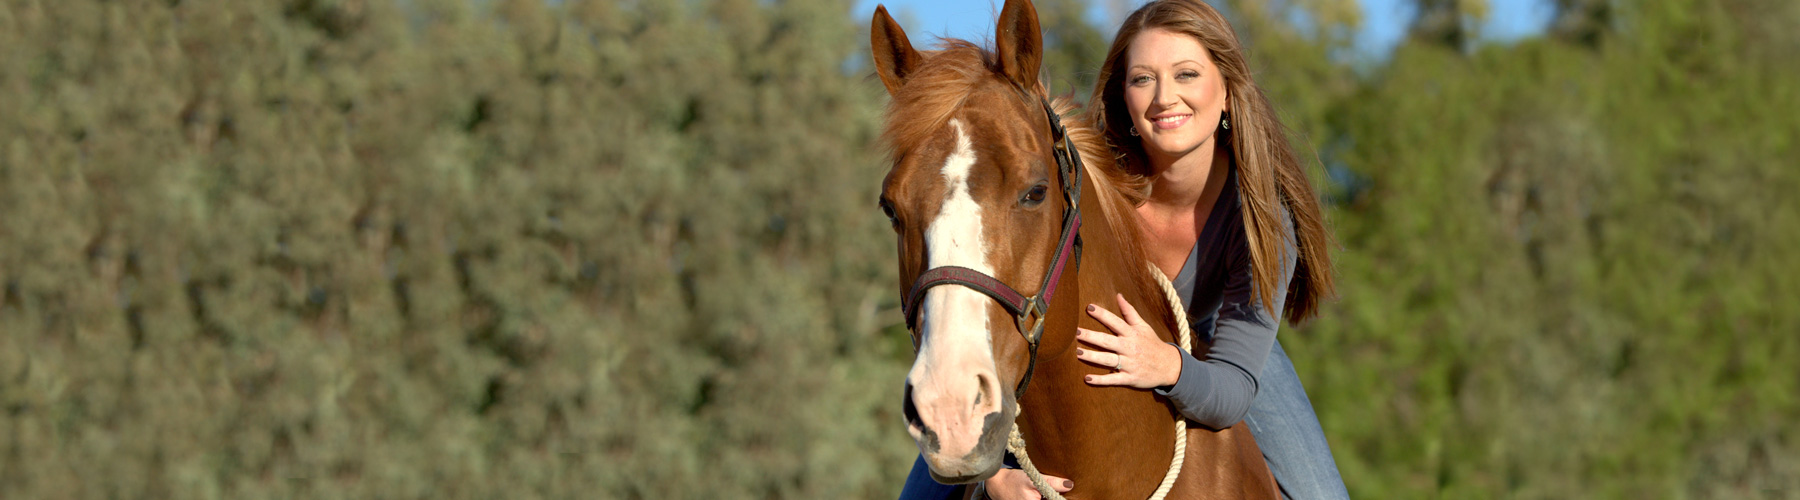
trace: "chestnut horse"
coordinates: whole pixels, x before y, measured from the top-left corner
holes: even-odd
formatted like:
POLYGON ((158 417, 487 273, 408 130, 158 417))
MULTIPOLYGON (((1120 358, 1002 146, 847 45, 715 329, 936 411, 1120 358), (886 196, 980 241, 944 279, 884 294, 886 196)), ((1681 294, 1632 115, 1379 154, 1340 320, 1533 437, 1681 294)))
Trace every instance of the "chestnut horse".
MULTIPOLYGON (((893 158, 879 203, 897 232, 903 306, 918 351, 906 381, 903 406, 906 423, 935 479, 945 483, 973 483, 990 477, 1000 468, 1009 428, 1016 418, 1031 458, 1043 473, 1070 478, 1076 486, 1068 498, 1145 499, 1156 489, 1173 460, 1175 411, 1169 403, 1145 389, 1086 386, 1082 377, 1102 371, 1075 358, 1075 327, 1105 330, 1082 310, 1088 304, 1114 304, 1114 293, 1123 294, 1167 341, 1175 318, 1148 266, 1133 205, 1143 196, 1119 168, 1100 136, 1075 116, 1066 98, 1051 104, 1037 78, 1043 49, 1036 12, 1028 0, 1008 0, 998 20, 996 50, 991 53, 962 40, 946 40, 937 51, 917 51, 883 6, 877 8, 871 27, 873 63, 891 97, 883 135, 893 158), (1082 208, 1093 218, 1081 225, 1082 208), (1078 150, 1059 159, 1058 151, 1078 150)), ((1277 498, 1274 482, 1248 429, 1241 423, 1220 431, 1197 428, 1187 431, 1185 464, 1168 498, 1277 498)))

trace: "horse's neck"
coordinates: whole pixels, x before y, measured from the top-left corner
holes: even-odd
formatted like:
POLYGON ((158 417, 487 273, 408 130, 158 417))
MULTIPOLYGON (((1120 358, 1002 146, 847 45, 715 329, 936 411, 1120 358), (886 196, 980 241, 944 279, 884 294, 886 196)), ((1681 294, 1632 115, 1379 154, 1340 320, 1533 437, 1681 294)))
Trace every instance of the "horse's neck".
MULTIPOLYGON (((1147 483, 1153 486, 1168 465, 1166 453, 1172 452, 1173 419, 1169 407, 1149 391, 1114 387, 1102 388, 1086 385, 1084 376, 1107 372, 1077 359, 1072 348, 1059 349, 1045 346, 1053 355, 1039 361, 1037 382, 1046 386, 1021 401, 1023 426, 1032 458, 1051 474, 1073 474, 1077 483, 1113 483, 1120 488, 1135 489, 1147 483), (1106 464, 1096 468, 1082 464, 1106 464)), ((1162 311, 1161 296, 1144 297, 1132 281, 1147 268, 1142 255, 1127 255, 1122 238, 1137 237, 1108 223, 1090 186, 1084 189, 1084 202, 1083 257, 1076 274, 1080 303, 1073 309, 1082 328, 1102 330, 1106 329, 1081 310, 1091 303, 1116 310, 1115 293, 1125 293, 1128 300, 1154 322, 1157 315, 1148 311, 1162 311)))

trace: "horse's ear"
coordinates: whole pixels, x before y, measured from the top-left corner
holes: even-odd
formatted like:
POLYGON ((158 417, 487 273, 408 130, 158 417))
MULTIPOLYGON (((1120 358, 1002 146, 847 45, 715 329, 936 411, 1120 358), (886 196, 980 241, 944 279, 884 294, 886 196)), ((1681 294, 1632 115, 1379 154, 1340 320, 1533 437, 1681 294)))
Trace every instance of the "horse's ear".
POLYGON ((913 48, 900 25, 889 15, 884 6, 878 5, 871 23, 871 47, 873 60, 878 74, 890 95, 895 95, 910 74, 917 69, 922 61, 922 55, 913 48))
POLYGON ((1002 71, 1015 83, 1029 92, 1038 87, 1038 75, 1043 55, 1041 30, 1035 9, 1029 0, 1007 0, 999 17, 996 34, 998 56, 1002 71))

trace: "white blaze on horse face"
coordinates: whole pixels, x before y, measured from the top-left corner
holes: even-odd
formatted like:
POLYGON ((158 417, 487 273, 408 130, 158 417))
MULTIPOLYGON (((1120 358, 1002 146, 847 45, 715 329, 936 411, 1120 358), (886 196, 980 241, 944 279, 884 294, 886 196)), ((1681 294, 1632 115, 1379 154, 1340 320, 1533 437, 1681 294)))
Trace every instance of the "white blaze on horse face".
MULTIPOLYGON (((987 257, 982 220, 982 208, 974 201, 968 186, 969 176, 976 159, 971 142, 960 120, 950 119, 949 124, 957 136, 955 150, 945 161, 942 172, 948 192, 936 218, 928 225, 924 235, 928 252, 926 266, 930 268, 954 265, 993 275, 994 270, 987 257)), ((969 288, 960 286, 940 286, 927 291, 922 303, 923 325, 926 341, 939 340, 943 347, 958 353, 979 353, 991 363, 991 340, 988 334, 989 319, 987 308, 992 299, 969 288)))
MULTIPOLYGON (((985 415, 1000 411, 998 378, 992 352, 989 310, 994 300, 965 286, 938 286, 927 291, 920 305, 920 331, 923 341, 908 378, 914 388, 914 400, 926 424, 939 436, 942 452, 953 456, 971 451, 980 439, 985 415)), ((961 120, 948 121, 956 136, 955 150, 947 158, 941 170, 948 190, 938 215, 926 228, 927 268, 955 265, 994 275, 983 237, 982 208, 974 201, 967 182, 977 158, 961 120)))

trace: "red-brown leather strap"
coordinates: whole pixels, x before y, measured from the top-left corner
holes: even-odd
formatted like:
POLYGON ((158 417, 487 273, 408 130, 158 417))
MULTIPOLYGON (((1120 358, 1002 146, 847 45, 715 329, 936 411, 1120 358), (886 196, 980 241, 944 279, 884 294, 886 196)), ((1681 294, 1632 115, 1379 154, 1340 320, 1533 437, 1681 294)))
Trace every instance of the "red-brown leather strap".
POLYGON ((942 266, 925 271, 916 281, 903 306, 905 310, 908 328, 916 330, 920 303, 929 289, 937 286, 951 284, 961 285, 994 298, 1011 314, 1017 316, 1026 310, 1028 299, 1004 283, 986 274, 969 268, 958 266, 942 266))

